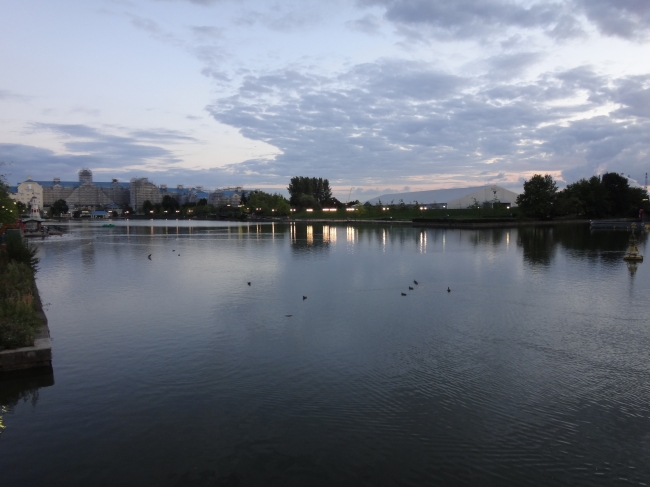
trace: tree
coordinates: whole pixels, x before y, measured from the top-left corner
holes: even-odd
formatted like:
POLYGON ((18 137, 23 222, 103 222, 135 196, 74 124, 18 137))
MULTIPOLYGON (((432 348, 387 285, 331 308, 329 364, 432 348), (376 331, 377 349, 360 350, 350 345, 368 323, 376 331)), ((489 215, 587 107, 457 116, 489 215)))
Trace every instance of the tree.
POLYGON ((207 204, 207 200, 206 198, 202 198, 197 202, 197 206, 206 206, 207 204))
POLYGON ((0 175, 0 224, 10 224, 15 222, 18 216, 17 205, 15 201, 9 196, 9 188, 5 181, 4 175, 0 175))
POLYGON ((150 211, 154 209, 154 206, 150 200, 145 200, 143 203, 142 208, 145 213, 149 213, 150 211))
POLYGON ((558 211, 561 212, 566 211, 566 207, 577 209, 576 213, 589 218, 602 218, 610 213, 610 205, 608 195, 598 176, 593 176, 589 179, 581 179, 574 183, 568 185, 563 191, 558 194, 560 207, 558 211))
POLYGON ((604 173, 601 178, 601 182, 607 194, 610 205, 610 209, 609 213, 614 216, 627 216, 630 212, 632 204, 629 184, 627 178, 624 177, 616 173, 604 173))
POLYGON ((517 204, 524 213, 535 218, 549 218, 553 216, 553 206, 557 197, 557 186, 551 175, 543 175, 535 174, 532 178, 524 183, 524 190, 523 194, 519 195, 516 200, 517 204))
POLYGON ((290 207, 289 203, 284 196, 276 193, 272 194, 261 191, 254 191, 249 194, 248 201, 248 205, 254 213, 269 216, 285 216, 290 214, 290 207))
POLYGON ((52 204, 51 211, 52 216, 59 216, 68 212, 68 206, 65 200, 61 199, 57 200, 52 204))
POLYGON ((299 201, 302 195, 312 196, 319 205, 331 205, 333 202, 332 192, 327 179, 297 176, 290 179, 290 183, 287 189, 290 195, 290 204, 292 205, 299 206, 299 201))
POLYGON ((180 206, 177 200, 171 196, 169 195, 165 195, 162 200, 161 207, 162 205, 163 210, 165 210, 170 213, 173 213, 180 208, 180 206))

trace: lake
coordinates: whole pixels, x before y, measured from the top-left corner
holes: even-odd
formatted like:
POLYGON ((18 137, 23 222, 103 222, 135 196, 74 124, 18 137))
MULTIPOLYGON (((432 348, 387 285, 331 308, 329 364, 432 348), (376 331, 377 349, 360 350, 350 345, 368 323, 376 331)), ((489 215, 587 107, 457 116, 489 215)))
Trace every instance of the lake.
MULTIPOLYGON (((0 485, 8 486, 297 486, 548 485, 599 486, 650 484, 650 320, 648 313, 650 262, 632 266, 622 261, 628 236, 625 232, 590 232, 588 225, 479 230, 418 229, 405 225, 250 224, 176 221, 124 221, 109 229, 96 222, 70 223, 65 235, 36 243, 41 260, 37 280, 53 339, 53 372, 1 381, 0 485)), ((641 235, 638 249, 647 257, 647 235, 641 235)))

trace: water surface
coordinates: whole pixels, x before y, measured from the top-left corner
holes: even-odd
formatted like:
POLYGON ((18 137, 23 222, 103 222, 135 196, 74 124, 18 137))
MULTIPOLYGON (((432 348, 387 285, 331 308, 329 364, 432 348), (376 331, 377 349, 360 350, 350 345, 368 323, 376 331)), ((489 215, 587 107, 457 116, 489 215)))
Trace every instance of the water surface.
MULTIPOLYGON (((137 221, 106 228, 96 223, 72 224, 67 235, 39 242, 41 262, 37 282, 49 316, 55 367, 49 376, 0 382, 3 431, 0 437, 0 477, 2 486, 153 485, 159 486, 338 485, 646 485, 650 478, 650 336, 647 300, 650 281, 646 262, 633 267, 621 261, 628 235, 618 232, 591 233, 587 226, 468 231, 366 225, 244 224, 137 221)), ((646 255, 646 236, 641 236, 640 251, 646 255)))

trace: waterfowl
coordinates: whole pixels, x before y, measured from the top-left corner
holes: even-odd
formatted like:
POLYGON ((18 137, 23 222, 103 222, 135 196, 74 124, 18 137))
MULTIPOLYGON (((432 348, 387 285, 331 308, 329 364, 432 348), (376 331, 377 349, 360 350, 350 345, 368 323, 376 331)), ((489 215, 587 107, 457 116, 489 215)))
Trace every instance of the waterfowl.
POLYGON ((306 298, 308 297, 303 295, 302 298, 304 300, 308 299, 306 298))
POLYGON ((415 289, 411 286, 407 287, 410 289, 408 290, 413 290, 415 289))
POLYGON ((148 257, 149 260, 152 260, 151 257, 152 254, 149 254, 148 257))
POLYGON ((412 281, 414 282, 414 284, 418 285, 419 284, 417 280, 412 281))
POLYGON ((247 282, 247 285, 250 286, 251 286, 251 282, 247 282))
POLYGON ((402 292, 401 295, 402 296, 407 296, 407 294, 402 292))
POLYGON ((450 288, 448 286, 447 292, 451 292, 450 288))

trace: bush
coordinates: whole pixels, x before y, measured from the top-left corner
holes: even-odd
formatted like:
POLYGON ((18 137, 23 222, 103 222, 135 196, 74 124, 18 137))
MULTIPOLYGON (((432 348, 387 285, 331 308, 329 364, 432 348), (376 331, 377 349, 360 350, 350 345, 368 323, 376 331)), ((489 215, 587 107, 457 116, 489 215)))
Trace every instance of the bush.
POLYGON ((33 345, 34 337, 40 325, 40 321, 36 315, 36 305, 34 297, 33 280, 33 272, 28 264, 4 260, 0 265, 0 350, 33 345))
POLYGON ((0 254, 0 350, 29 346, 33 345, 34 337, 42 324, 36 313, 37 309, 34 285, 34 274, 37 268, 36 248, 25 243, 18 232, 8 232, 5 239, 6 251, 0 254))
POLYGON ((30 267, 33 271, 37 271, 37 265, 39 260, 36 256, 37 250, 35 246, 27 244, 23 241, 23 239, 17 231, 8 231, 6 237, 6 258, 7 260, 25 264, 30 267))

